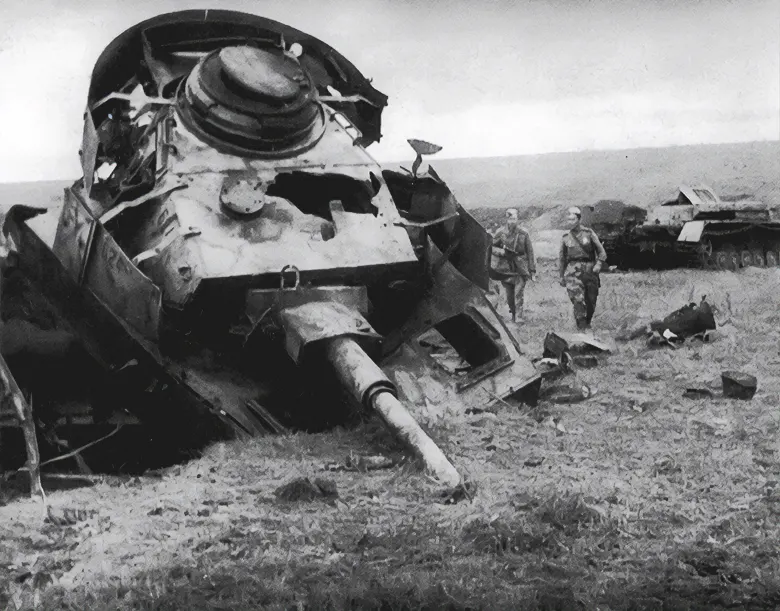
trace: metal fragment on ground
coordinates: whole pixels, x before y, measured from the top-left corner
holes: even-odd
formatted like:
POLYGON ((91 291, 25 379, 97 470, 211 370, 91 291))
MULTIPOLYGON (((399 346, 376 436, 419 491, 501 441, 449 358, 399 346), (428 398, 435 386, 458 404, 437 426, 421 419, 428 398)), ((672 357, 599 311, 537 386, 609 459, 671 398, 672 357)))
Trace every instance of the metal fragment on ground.
POLYGON ((687 388, 683 393, 683 397, 691 399, 713 398, 714 394, 711 390, 704 388, 687 388))
POLYGON ((281 486, 274 491, 274 495, 281 500, 291 502, 301 502, 310 501, 318 499, 327 499, 338 498, 338 493, 336 485, 333 481, 320 478, 316 478, 313 482, 307 477, 301 477, 293 480, 281 486))
POLYGON ((738 371, 726 371, 721 374, 723 388, 723 392, 726 397, 746 400, 751 399, 755 395, 757 388, 757 377, 738 371))
POLYGON ((561 404, 570 403, 578 403, 591 397, 593 393, 590 387, 586 384, 573 384, 559 383, 551 386, 543 390, 542 399, 561 404))

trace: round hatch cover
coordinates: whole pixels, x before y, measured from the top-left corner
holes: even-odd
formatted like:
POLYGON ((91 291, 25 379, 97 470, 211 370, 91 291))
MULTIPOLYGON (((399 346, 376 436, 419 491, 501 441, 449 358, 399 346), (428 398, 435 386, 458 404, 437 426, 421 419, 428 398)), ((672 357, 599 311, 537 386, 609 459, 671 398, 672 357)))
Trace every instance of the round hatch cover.
POLYGON ((306 78, 299 66, 283 55, 275 54, 258 48, 246 46, 224 47, 219 53, 219 59, 225 74, 230 80, 250 95, 285 102, 294 101, 301 93, 301 85, 306 84, 306 78))
POLYGON ((261 182, 240 179, 232 184, 224 184, 220 193, 220 203, 231 212, 244 216, 257 214, 261 211, 265 203, 265 195, 261 182))

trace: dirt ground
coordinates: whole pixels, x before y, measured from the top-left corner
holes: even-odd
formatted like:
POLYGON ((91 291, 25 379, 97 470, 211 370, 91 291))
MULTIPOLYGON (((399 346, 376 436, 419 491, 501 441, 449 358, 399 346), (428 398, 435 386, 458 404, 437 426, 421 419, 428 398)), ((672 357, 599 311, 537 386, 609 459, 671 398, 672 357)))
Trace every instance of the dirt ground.
MULTIPOLYGON (((446 492, 408 460, 389 470, 362 472, 325 470, 328 463, 343 463, 350 454, 402 456, 392 439, 373 421, 349 430, 214 445, 199 459, 143 477, 108 477, 92 486, 49 492, 49 504, 62 523, 43 522, 39 503, 9 495, 0 510, 0 609, 652 609, 767 609, 780 607, 780 443, 780 376, 780 312, 777 307, 780 270, 751 269, 738 273, 691 271, 605 274, 594 326, 597 336, 611 338, 621 326, 660 317, 703 294, 717 309, 718 332, 711 343, 691 342, 676 350, 647 348, 641 340, 622 344, 596 368, 579 370, 577 377, 595 390, 591 399, 575 404, 542 403, 535 409, 496 403, 490 412, 460 416, 431 428, 431 434, 475 486, 471 497, 447 504, 446 492), (295 501, 278 499, 274 490, 297 477, 323 478, 335 485, 338 496, 295 501), (720 391, 720 373, 733 368, 758 376, 758 392, 751 401, 724 399, 720 391), (691 387, 712 389, 713 398, 687 399, 682 393, 691 387)), ((547 330, 573 330, 570 306, 548 263, 543 263, 539 281, 527 288, 527 323, 516 330, 530 357, 540 355, 547 330)))

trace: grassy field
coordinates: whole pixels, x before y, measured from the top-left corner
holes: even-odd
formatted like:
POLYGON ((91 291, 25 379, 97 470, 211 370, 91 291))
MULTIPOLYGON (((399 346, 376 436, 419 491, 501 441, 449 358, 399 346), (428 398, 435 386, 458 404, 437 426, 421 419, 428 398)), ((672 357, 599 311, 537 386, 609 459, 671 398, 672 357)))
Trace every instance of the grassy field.
MULTIPOLYGON (((576 377, 596 390, 591 399, 575 404, 542 403, 534 409, 497 403, 493 412, 461 416, 434 426, 430 433, 475 485, 472 498, 445 505, 442 489, 408 461, 388 471, 364 473, 323 471, 325 463, 343 462, 349 453, 401 456, 391 438, 372 421, 355 429, 215 445, 202 458, 144 478, 108 478, 92 487, 49 493, 54 514, 82 509, 82 520, 66 527, 43 522, 36 502, 15 498, 0 508, 0 608, 17 609, 590 609, 767 609, 780 607, 780 412, 780 312, 777 307, 780 271, 751 268, 739 273, 680 271, 637 274, 605 274, 595 325, 597 336, 608 337, 639 320, 655 319, 704 294, 717 309, 718 331, 712 343, 689 343, 676 350, 647 348, 641 340, 623 344, 597 368, 579 371, 576 377), (302 502, 282 501, 273 494, 277 487, 299 476, 333 481, 339 498, 302 502), (720 373, 731 368, 757 375, 760 387, 751 402, 720 397, 720 373), (714 398, 693 400, 681 396, 690 387, 712 387, 714 398)), ((516 329, 530 356, 539 356, 546 331, 573 328, 568 300, 545 263, 540 281, 527 289, 528 324, 516 329)))

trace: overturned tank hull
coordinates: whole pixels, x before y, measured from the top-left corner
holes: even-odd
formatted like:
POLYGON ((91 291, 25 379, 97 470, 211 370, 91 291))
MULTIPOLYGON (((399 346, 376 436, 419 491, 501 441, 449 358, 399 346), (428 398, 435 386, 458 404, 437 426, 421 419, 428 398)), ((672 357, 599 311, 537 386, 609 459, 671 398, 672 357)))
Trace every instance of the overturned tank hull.
MULTIPOLYGON (((442 480, 454 486, 460 476, 418 422, 511 396, 533 403, 541 377, 485 297, 491 239, 433 171, 402 173, 382 169, 364 148, 379 139, 380 114, 387 100, 349 62, 325 44, 279 23, 232 11, 183 11, 148 20, 120 36, 97 61, 90 90, 81 155, 84 176, 67 189, 59 204, 46 208, 13 207, 4 227, 16 250, 15 267, 7 272, 3 319, 22 338, 8 358, 31 358, 30 338, 34 333, 65 338, 59 357, 77 363, 90 391, 72 402, 82 407, 83 424, 153 426, 191 449, 220 437, 261 435, 295 429, 320 430, 366 413, 376 414, 442 480), (33 313, 17 304, 36 304, 33 313)), ((52 395, 35 413, 54 438, 75 420, 52 395)), ((419 158, 432 150, 410 140, 419 158)), ((35 393, 41 377, 23 383, 35 393)))

